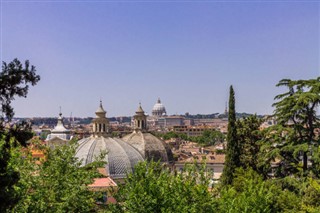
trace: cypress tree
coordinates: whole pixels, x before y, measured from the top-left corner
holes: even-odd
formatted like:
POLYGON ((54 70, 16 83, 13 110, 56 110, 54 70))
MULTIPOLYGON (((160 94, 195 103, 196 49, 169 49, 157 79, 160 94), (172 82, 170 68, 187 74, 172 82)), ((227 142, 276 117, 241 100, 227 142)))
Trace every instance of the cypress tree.
POLYGON ((228 122, 227 144, 226 157, 223 173, 221 179, 223 185, 228 185, 232 183, 233 179, 233 175, 235 171, 236 168, 240 166, 240 150, 239 143, 237 138, 236 121, 235 102, 234 91, 232 85, 230 87, 229 103, 228 122))

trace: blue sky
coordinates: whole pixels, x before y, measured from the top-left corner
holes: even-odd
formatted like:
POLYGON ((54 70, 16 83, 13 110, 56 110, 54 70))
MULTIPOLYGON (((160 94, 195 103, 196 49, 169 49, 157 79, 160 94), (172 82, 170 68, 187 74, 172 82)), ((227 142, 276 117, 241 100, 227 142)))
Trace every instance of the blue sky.
POLYGON ((73 115, 82 117, 93 116, 101 98, 109 116, 132 115, 137 108, 140 100, 145 111, 149 113, 159 96, 170 114, 223 112, 227 101, 229 85, 233 84, 236 95, 236 111, 263 114, 272 114, 273 97, 285 90, 274 86, 281 78, 306 79, 320 76, 320 3, 315 1, 304 2, 282 1, 224 1, 92 1, 1 1, 1 61, 11 62, 15 57, 23 61, 27 59, 36 67, 41 80, 37 86, 30 89, 27 99, 19 98, 14 101, 16 116, 57 116, 60 105, 65 116, 73 115))

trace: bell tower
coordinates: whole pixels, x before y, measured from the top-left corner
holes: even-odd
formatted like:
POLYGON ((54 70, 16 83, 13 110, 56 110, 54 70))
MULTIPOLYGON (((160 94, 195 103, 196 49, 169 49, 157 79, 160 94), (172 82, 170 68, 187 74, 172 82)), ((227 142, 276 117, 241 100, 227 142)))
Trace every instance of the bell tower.
POLYGON ((141 103, 139 103, 139 106, 137 110, 135 115, 133 116, 134 118, 134 130, 137 131, 146 131, 147 129, 147 123, 146 114, 145 116, 144 111, 141 106, 141 103))
POLYGON ((107 137, 110 132, 109 125, 109 121, 106 117, 106 112, 103 108, 102 103, 102 101, 100 101, 100 105, 98 109, 96 110, 95 115, 96 113, 96 118, 94 118, 92 122, 93 124, 93 135, 96 137, 102 136, 107 137))

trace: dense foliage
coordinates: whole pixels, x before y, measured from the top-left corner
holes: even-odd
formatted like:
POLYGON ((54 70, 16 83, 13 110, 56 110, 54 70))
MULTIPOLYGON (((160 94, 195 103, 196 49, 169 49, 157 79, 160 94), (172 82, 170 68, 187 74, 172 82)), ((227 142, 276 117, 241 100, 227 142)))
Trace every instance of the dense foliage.
POLYGON ((116 195, 118 203, 114 205, 107 205, 107 212, 210 212, 233 213, 244 212, 248 213, 255 212, 262 212, 266 213, 277 212, 319 212, 320 208, 319 195, 320 197, 320 181, 313 179, 298 179, 290 177, 283 179, 266 179, 255 171, 251 169, 247 169, 239 168, 235 170, 233 182, 226 187, 222 187, 218 185, 212 185, 211 174, 205 172, 205 168, 197 165, 188 166, 182 173, 173 173, 158 163, 152 162, 142 162, 136 166, 135 173, 128 175, 125 185, 120 185, 120 189, 116 195))
POLYGON ((260 146, 259 142, 262 138, 262 134, 259 128, 263 121, 262 119, 255 115, 250 116, 236 121, 236 125, 237 133, 237 137, 239 142, 240 150, 240 161, 241 167, 246 168, 251 168, 256 171, 257 171, 261 168, 258 168, 258 156, 260 148, 260 146))
POLYGON ((96 209, 95 202, 99 194, 90 191, 87 186, 93 182, 93 178, 100 176, 97 170, 101 163, 99 160, 95 163, 85 167, 81 167, 81 164, 75 156, 76 145, 75 141, 71 141, 70 145, 61 146, 53 150, 43 146, 39 140, 35 139, 31 143, 28 149, 22 152, 20 148, 13 149, 14 157, 11 158, 10 163, 20 174, 20 179, 14 188, 18 192, 20 199, 13 209, 14 212, 88 212, 96 209), (39 159, 33 159, 30 151, 35 150, 45 153, 45 157, 39 164, 39 159))
POLYGON ((40 77, 36 73, 35 67, 29 64, 29 61, 25 61, 24 65, 17 59, 15 59, 8 64, 2 61, 2 70, 0 74, 0 101, 1 105, 0 112, 0 170, 0 213, 11 208, 19 201, 19 197, 14 188, 19 180, 20 176, 19 172, 12 167, 14 166, 9 164, 12 156, 12 149, 13 149, 21 144, 24 145, 26 141, 32 137, 31 129, 29 124, 25 123, 17 124, 11 127, 10 122, 13 117, 14 113, 11 103, 15 98, 16 96, 21 97, 26 97, 29 89, 29 85, 35 86, 40 79, 40 77))
POLYGON ((134 173, 128 175, 125 185, 121 186, 119 191, 116 197, 118 201, 117 206, 110 206, 110 209, 115 212, 138 212, 142 213, 153 212, 213 212, 216 205, 213 195, 208 189, 210 179, 207 177, 210 173, 205 173, 203 167, 192 166, 188 167, 180 173, 172 173, 168 168, 164 167, 158 162, 141 162, 136 167, 134 173))

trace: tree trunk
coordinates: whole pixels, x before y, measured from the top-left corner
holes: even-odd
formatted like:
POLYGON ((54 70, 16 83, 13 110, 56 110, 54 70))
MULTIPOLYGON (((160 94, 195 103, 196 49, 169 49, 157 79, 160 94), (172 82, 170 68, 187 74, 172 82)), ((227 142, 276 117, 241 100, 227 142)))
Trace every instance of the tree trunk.
POLYGON ((308 163, 308 159, 307 152, 304 152, 303 155, 303 172, 305 173, 307 170, 308 163))

